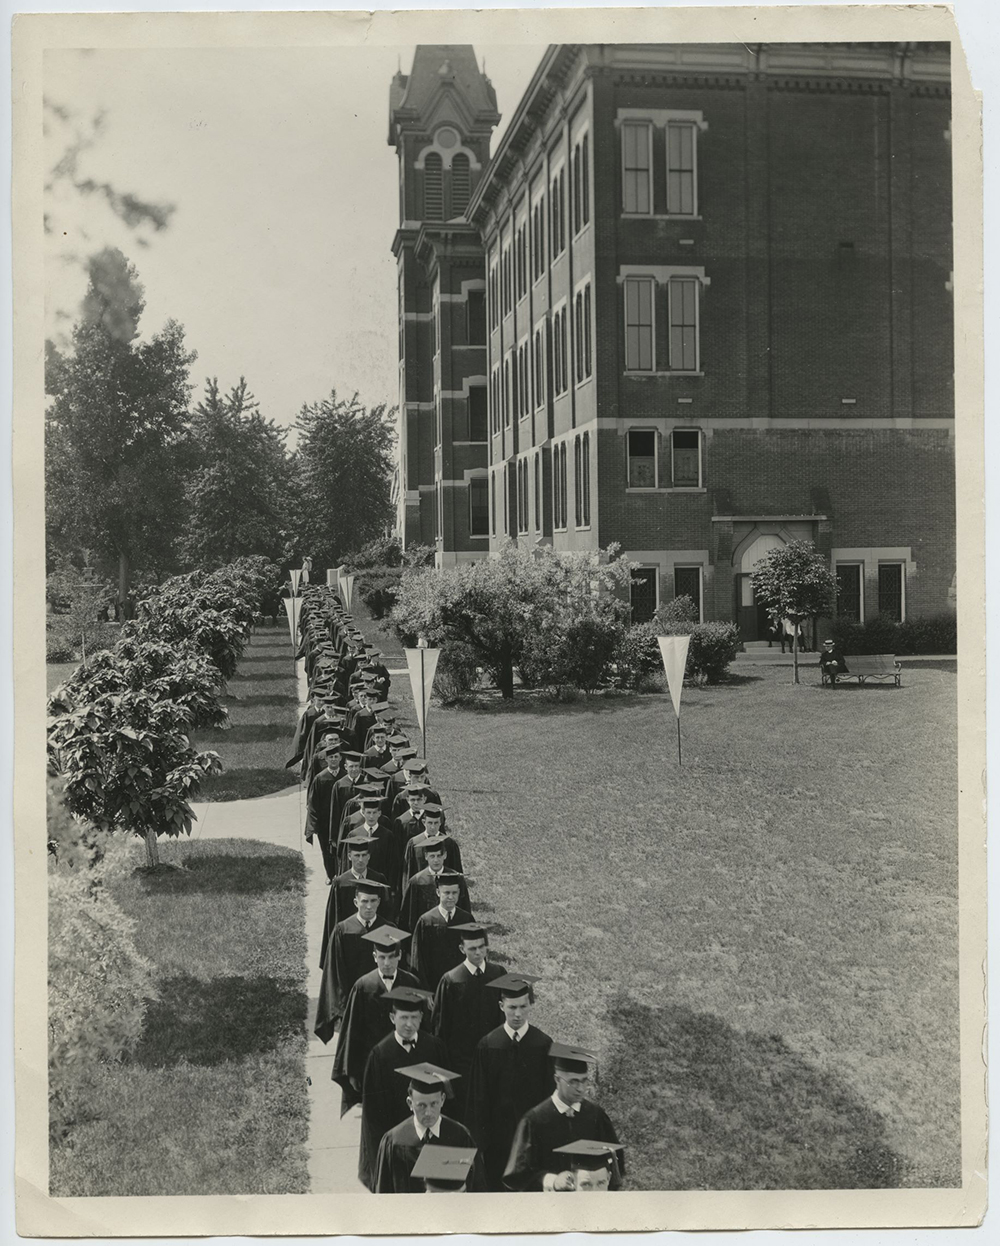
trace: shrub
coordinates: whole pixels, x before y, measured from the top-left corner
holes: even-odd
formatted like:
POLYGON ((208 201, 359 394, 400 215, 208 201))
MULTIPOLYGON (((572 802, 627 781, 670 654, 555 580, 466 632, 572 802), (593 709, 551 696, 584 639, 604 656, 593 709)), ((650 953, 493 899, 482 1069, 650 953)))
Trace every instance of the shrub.
POLYGON ((474 651, 458 643, 450 643, 442 649, 435 677, 435 690, 443 704, 454 704, 474 691, 481 681, 481 671, 474 651))
POLYGON ((737 626, 732 623, 710 622, 701 624, 678 624, 663 627, 660 634, 667 635, 690 635, 690 640, 685 675, 701 679, 710 684, 717 684, 724 678, 730 664, 743 647, 737 626))
POLYGON ((911 654, 953 654, 957 652, 957 621, 954 615, 945 614, 936 616, 920 617, 899 623, 882 615, 860 623, 835 619, 832 630, 833 638, 845 654, 865 655, 878 653, 911 654))
POLYGON ((96 885, 93 870, 55 870, 50 874, 48 916, 48 1038, 50 1130, 57 1139, 85 1112, 89 1086, 98 1065, 117 1060, 134 1047, 141 1035, 147 1001, 156 997, 152 965, 138 953, 134 939, 135 923, 122 912, 100 885, 96 885))
POLYGON ((620 643, 621 626, 613 617, 581 617, 556 633, 550 630, 540 632, 526 645, 519 668, 523 681, 530 686, 546 686, 558 689, 569 687, 591 692, 603 681, 620 643))
POLYGON ((399 566, 382 566, 372 568, 356 573, 354 592, 363 600, 373 619, 380 620, 388 615, 395 605, 399 594, 403 571, 399 566))
POLYGON ((662 660, 656 638, 660 631, 654 623, 637 623, 619 631, 618 644, 612 663, 611 681, 613 685, 627 691, 646 691, 658 686, 658 675, 662 676, 662 660))
MULTIPOLYGON (((697 624, 699 617, 698 607, 689 595, 681 595, 674 598, 659 608, 654 617, 655 623, 662 628, 680 623, 687 624, 697 624)), ((661 631, 660 634, 668 634, 661 631)))
POLYGON ((73 646, 64 635, 54 634, 50 626, 47 633, 46 648, 46 663, 61 664, 72 662, 76 659, 76 653, 73 646))

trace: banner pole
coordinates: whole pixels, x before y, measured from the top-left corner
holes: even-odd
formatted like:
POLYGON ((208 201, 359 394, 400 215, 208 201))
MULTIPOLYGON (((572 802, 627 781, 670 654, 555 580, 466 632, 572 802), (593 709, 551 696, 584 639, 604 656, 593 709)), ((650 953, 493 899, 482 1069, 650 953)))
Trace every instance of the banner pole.
POLYGON ((680 716, 676 714, 677 736, 678 762, 679 766, 682 764, 681 745, 681 739, 680 716))
POLYGON ((422 729, 423 753, 425 760, 427 756, 427 704, 425 670, 425 649, 421 646, 420 651, 421 673, 422 729))

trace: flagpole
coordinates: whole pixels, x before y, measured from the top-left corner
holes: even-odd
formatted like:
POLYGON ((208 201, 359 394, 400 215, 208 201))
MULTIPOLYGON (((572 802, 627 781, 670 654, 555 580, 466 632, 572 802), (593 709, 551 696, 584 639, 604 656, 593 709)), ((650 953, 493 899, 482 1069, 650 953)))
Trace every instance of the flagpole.
POLYGON ((676 715, 677 735, 678 765, 682 764, 681 745, 680 715, 676 715))
POLYGON ((423 755, 426 760, 427 754, 427 704, 425 670, 425 644, 420 646, 421 682, 422 724, 423 755))

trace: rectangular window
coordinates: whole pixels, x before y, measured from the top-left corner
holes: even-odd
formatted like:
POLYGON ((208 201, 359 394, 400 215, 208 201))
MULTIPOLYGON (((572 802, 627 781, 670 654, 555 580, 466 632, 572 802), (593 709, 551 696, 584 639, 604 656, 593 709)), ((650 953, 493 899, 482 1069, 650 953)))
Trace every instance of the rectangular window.
POLYGON ((580 436, 576 436, 574 443, 574 482, 575 504, 575 522, 577 529, 583 525, 583 483, 582 460, 582 445, 580 436))
POLYGON ((505 464, 503 470, 503 532, 505 535, 509 534, 509 464, 505 464))
POLYGON ((487 392, 485 386, 470 386, 468 394, 469 434, 469 440, 475 442, 487 442, 487 392))
POLYGON ((510 356, 504 361, 503 372, 503 394, 502 398, 504 425, 507 428, 510 424, 511 399, 510 380, 510 356))
POLYGON ((671 485, 676 488, 696 488, 701 486, 701 434, 695 430, 674 430, 671 435, 671 485))
POLYGON ((565 206, 565 172, 563 168, 552 178, 550 200, 550 213, 551 255, 554 260, 565 248, 566 237, 565 206))
POLYGON ((560 476, 560 511, 563 529, 568 526, 568 482, 567 461, 568 455, 567 446, 564 441, 559 448, 560 476))
POLYGON ((535 531, 540 532, 542 528, 542 485, 541 462, 541 454, 539 450, 535 455, 534 464, 535 519, 535 531))
POLYGON ((698 370, 698 279, 693 277, 674 277, 669 282, 669 303, 670 331, 669 366, 671 370, 693 372, 698 370))
POLYGON ((543 276, 545 269, 545 205, 544 196, 536 202, 532 212, 532 231, 533 239, 532 252, 533 277, 536 282, 543 276))
POLYGON ((653 567, 632 569, 630 593, 631 619, 632 623, 651 622, 657 608, 657 569, 653 567))
POLYGON ((491 533, 495 538, 496 534, 496 500, 495 496, 496 488, 496 472, 490 474, 489 480, 490 490, 490 527, 491 533))
POLYGON ((696 191, 695 154, 697 127, 693 121, 668 122, 666 134, 667 140, 667 213, 673 215, 692 216, 696 214, 696 191))
POLYGON ((649 215, 652 211, 651 180, 652 157, 651 146, 652 127, 649 122, 626 121, 622 123, 623 210, 627 213, 649 215))
POLYGON ((837 604, 837 618, 859 622, 863 619, 863 568, 861 563, 837 563, 836 574, 838 583, 837 604))
POLYGON ((590 483, 590 435, 588 431, 583 437, 582 463, 583 513, 583 526, 589 526, 591 522, 590 483))
POLYGON ((491 329, 496 329, 499 323, 498 286, 498 267, 495 263, 490 266, 489 287, 489 321, 491 329))
POLYGON ((590 219, 589 202, 589 135, 585 133, 581 145, 581 185, 582 219, 583 225, 588 224, 590 219))
POLYGON ((552 453, 552 491, 553 529, 558 529, 562 526, 559 510, 559 446, 554 446, 552 453))
POLYGON ((634 430, 628 431, 628 488, 655 488, 657 484, 657 466, 656 462, 657 444, 657 433, 653 430, 634 430))
POLYGON ((576 382, 580 383, 592 374, 592 357, 590 311, 591 305, 590 284, 576 293, 574 305, 575 368, 576 382))
POLYGON ((584 371, 586 377, 590 377, 593 371, 592 342, 593 335, 592 328, 591 297, 591 288, 589 284, 584 288, 584 371))
POLYGON ((467 342, 472 345, 486 345, 486 337, 485 292, 481 290, 470 290, 467 296, 467 342))
POLYGON ((702 618, 702 572, 700 567, 685 567, 675 566, 674 571, 674 597, 688 596, 693 602, 696 608, 699 622, 702 618))
POLYGON ((489 536, 489 481, 485 478, 475 478, 469 481, 469 528, 471 536, 489 536))
POLYGON ((905 582, 903 563, 880 563, 878 567, 878 592, 879 614, 888 618, 895 622, 902 622, 905 617, 904 584, 905 582))
POLYGON ((627 371, 640 372, 653 372, 655 365, 654 342, 654 280, 650 277, 630 277, 624 281, 625 313, 625 365, 627 371))

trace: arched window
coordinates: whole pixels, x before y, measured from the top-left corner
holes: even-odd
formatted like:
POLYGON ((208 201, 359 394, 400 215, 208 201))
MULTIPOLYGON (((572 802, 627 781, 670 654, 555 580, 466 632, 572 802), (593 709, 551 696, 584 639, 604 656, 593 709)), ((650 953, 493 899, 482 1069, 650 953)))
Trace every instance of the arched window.
POLYGON ((451 167, 451 204, 452 216, 458 216, 464 211, 468 204, 471 190, 469 157, 463 153, 459 152, 453 157, 451 167))
POLYGON ((424 220, 439 221, 443 220, 443 175, 442 160, 440 154, 435 152, 430 152, 425 156, 424 167, 424 220))

